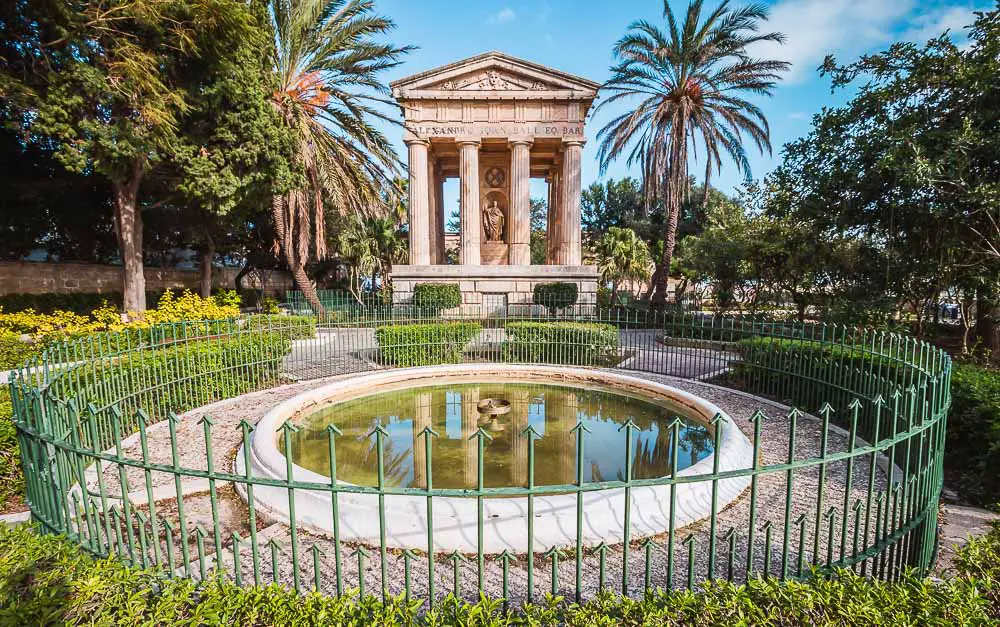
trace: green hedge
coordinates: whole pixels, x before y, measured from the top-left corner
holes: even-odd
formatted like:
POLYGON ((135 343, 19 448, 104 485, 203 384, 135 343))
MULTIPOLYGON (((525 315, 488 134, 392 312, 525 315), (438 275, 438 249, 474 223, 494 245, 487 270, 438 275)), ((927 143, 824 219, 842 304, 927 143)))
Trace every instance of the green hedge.
POLYGON ((534 304, 544 306, 552 312, 558 309, 574 306, 578 299, 578 287, 576 283, 566 282, 555 282, 553 283, 540 283, 535 285, 533 289, 533 300, 534 304))
POLYGON ((619 337, 617 328, 611 324, 570 322, 543 322, 523 321, 519 322, 508 322, 505 327, 506 339, 502 346, 502 356, 505 361, 539 363, 571 364, 589 366, 608 366, 618 362, 619 337))
POLYGON ((971 364, 956 364, 952 373, 952 403, 948 420, 945 464, 952 483, 960 489, 966 498, 980 505, 991 506, 1000 509, 1000 370, 993 370, 971 364))
MULTIPOLYGON (((171 411, 178 413, 207 404, 271 386, 278 382, 283 366, 283 358, 290 351, 291 340, 285 333, 247 333, 239 332, 233 335, 137 348, 118 358, 87 362, 55 381, 52 387, 59 398, 75 399, 80 408, 92 403, 100 409, 113 404, 118 405, 124 417, 122 432, 127 433, 136 426, 134 414, 140 408, 147 412, 153 422, 165 419, 171 411), (106 390, 114 390, 113 397, 107 397, 106 390)), ((102 411, 101 446, 109 445, 113 441, 109 411, 102 411)))
POLYGON ((0 625, 252 625, 256 626, 383 625, 463 625, 474 626, 539 625, 589 626, 594 625, 847 625, 994 625, 1000 617, 1000 528, 960 550, 957 575, 934 583, 908 575, 893 583, 875 582, 844 569, 829 579, 817 578, 801 583, 754 580, 744 587, 724 582, 707 584, 699 591, 654 592, 641 599, 623 599, 607 593, 583 606, 559 598, 547 598, 535 605, 505 611, 499 601, 462 602, 450 597, 438 604, 434 610, 421 614, 418 605, 396 597, 383 605, 380 595, 370 594, 359 603, 355 592, 336 599, 311 592, 301 595, 274 585, 263 588, 239 588, 229 582, 214 580, 201 587, 184 578, 165 579, 154 571, 127 568, 114 559, 95 560, 62 536, 38 536, 31 527, 0 528, 0 625))
POLYGON ((454 308, 461 305, 461 293, 458 284, 440 283, 417 283, 413 289, 413 305, 437 311, 454 308))
POLYGON ((478 322, 455 322, 448 323, 386 325, 376 329, 375 336, 382 360, 386 363, 402 367, 408 367, 460 362, 466 347, 479 333, 481 326, 478 322))
POLYGON ((243 329, 279 333, 291 339, 312 339, 316 337, 317 323, 316 317, 305 315, 291 315, 262 314, 249 316, 245 320, 243 329))

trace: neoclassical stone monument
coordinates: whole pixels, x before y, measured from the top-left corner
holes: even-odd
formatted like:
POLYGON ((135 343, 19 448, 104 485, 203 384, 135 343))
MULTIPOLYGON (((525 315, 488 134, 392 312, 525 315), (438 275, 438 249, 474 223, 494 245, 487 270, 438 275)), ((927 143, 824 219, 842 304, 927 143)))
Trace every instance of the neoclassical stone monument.
POLYGON ((455 282, 461 285, 465 305, 498 306, 531 302, 533 285, 540 282, 569 281, 578 283, 581 303, 595 302, 598 272, 596 268, 582 264, 580 203, 581 191, 581 154, 585 142, 584 121, 599 87, 597 83, 497 52, 490 52, 392 82, 392 93, 403 109, 409 164, 409 264, 392 266, 395 301, 409 302, 414 284, 425 282, 455 282), (529 180, 532 176, 548 181, 547 251, 544 265, 530 265, 530 197, 529 180), (460 238, 458 266, 445 264, 443 180, 456 177, 460 179, 460 238))

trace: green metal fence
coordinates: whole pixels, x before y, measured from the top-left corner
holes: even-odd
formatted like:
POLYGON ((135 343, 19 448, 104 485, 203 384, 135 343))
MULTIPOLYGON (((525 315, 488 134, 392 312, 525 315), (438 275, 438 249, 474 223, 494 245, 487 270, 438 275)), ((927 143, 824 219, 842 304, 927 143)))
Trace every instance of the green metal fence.
MULTIPOLYGON (((934 560, 951 363, 945 352, 910 337, 867 329, 702 315, 573 308, 556 312, 531 307, 485 312, 469 308, 447 314, 403 308, 347 308, 328 317, 264 316, 225 321, 181 323, 57 344, 20 370, 10 384, 31 512, 46 531, 66 534, 96 555, 115 555, 132 564, 161 568, 165 577, 227 577, 242 585, 280 584, 329 594, 404 595, 432 605, 448 594, 475 599, 481 592, 513 602, 536 600, 546 592, 583 600, 604 588, 635 595, 651 588, 689 587, 710 578, 801 577, 812 568, 848 567, 873 578, 893 579, 908 567, 925 570, 934 560), (585 482, 580 452, 587 443, 584 429, 576 430, 577 479, 561 486, 537 486, 534 479, 535 432, 526 433, 525 483, 505 488, 438 489, 432 486, 433 431, 425 434, 426 483, 421 487, 397 488, 384 485, 384 430, 377 424, 370 435, 378 466, 376 486, 337 482, 337 429, 329 429, 330 482, 309 483, 286 479, 253 477, 248 459, 234 465, 236 453, 248 456, 254 420, 233 421, 226 406, 192 410, 225 399, 315 379, 396 367, 401 354, 422 363, 530 361, 618 370, 643 377, 671 377, 746 393, 735 401, 756 409, 742 425, 755 450, 751 468, 724 471, 636 480, 627 458, 625 476, 599 483, 585 482), (427 511, 441 498, 525 497, 528 552, 488 554, 482 549, 483 509, 479 506, 479 551, 468 554, 435 552, 435 526, 428 525, 424 550, 394 550, 386 545, 384 508, 370 524, 383 530, 380 542, 367 545, 341 541, 339 502, 356 495, 425 497, 427 511), (589 548, 578 541, 543 553, 532 550, 536 497, 557 492, 577 495, 581 521, 585 493, 624 487, 624 536, 589 548), (695 525, 675 529, 673 502, 669 532, 649 538, 631 536, 632 489, 649 485, 676 487, 695 483, 711 485, 711 515, 695 525), (332 538, 305 533, 294 523, 296 495, 323 490, 331 495, 332 538), (254 489, 285 489, 293 524, 276 523, 255 505, 254 489), (716 501, 718 483, 733 477, 749 477, 749 489, 723 512, 716 501), (475 330, 458 341, 450 325, 465 321, 475 330), (525 320, 543 323, 520 337, 525 320), (528 338, 532 351, 518 350, 517 337, 528 338), (377 331, 387 325, 403 325, 403 332, 377 331)), ((253 396, 250 414, 259 417, 272 400, 253 396)), ((489 442, 477 435, 479 478, 489 442)), ((624 420, 620 436, 628 442, 631 427, 624 420)))

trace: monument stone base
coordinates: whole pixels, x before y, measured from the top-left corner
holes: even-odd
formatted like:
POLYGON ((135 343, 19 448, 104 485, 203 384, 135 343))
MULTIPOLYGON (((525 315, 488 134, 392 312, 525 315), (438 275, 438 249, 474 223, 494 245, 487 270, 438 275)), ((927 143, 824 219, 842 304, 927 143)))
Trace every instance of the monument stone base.
POLYGON ((414 285, 421 283, 457 283, 462 293, 463 310, 472 312, 514 305, 532 306, 534 286, 540 283, 568 282, 577 283, 579 295, 577 305, 596 305, 599 272, 595 266, 535 265, 522 266, 510 265, 485 265, 475 266, 453 265, 393 265, 392 270, 394 304, 410 304, 412 300, 414 285))

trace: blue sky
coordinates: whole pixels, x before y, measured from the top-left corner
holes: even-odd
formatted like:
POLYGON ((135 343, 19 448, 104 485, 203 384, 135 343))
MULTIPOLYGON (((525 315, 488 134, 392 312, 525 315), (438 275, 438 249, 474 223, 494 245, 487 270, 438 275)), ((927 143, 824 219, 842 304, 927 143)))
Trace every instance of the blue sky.
MULTIPOLYGON (((377 10, 395 20, 397 27, 390 40, 419 46, 400 67, 385 74, 388 81, 490 50, 498 50, 600 82, 608 77, 614 43, 635 19, 648 19, 661 24, 662 0, 542 0, 538 1, 454 0, 378 0, 377 10)), ((949 28, 958 35, 973 19, 973 11, 990 8, 991 0, 770 0, 771 17, 768 27, 786 34, 785 45, 758 49, 755 53, 789 61, 794 65, 772 98, 760 101, 771 123, 774 155, 751 155, 752 173, 756 179, 764 175, 779 161, 781 145, 808 132, 811 116, 823 107, 843 103, 846 93, 831 94, 828 80, 818 76, 816 69, 826 55, 832 53, 842 62, 885 47, 893 41, 902 39, 923 42, 949 28)), ((606 109, 588 118, 583 168, 584 187, 600 179, 596 157, 596 133, 619 109, 606 109)), ((712 183, 730 193, 743 179, 732 164, 724 164, 722 172, 712 183)), ((604 178, 618 178, 631 174, 623 160, 611 166, 604 178)), ((399 128, 386 128, 401 155, 406 155, 399 128)), ((457 184, 446 184, 446 206, 454 207, 457 199, 457 184)), ((682 14, 688 0, 671 0, 676 14, 682 14)), ((533 195, 544 196, 544 183, 533 182, 533 195)), ((701 178, 704 168, 693 168, 701 178)))

